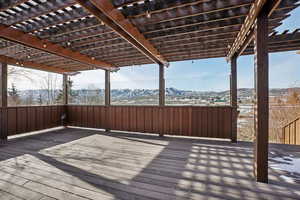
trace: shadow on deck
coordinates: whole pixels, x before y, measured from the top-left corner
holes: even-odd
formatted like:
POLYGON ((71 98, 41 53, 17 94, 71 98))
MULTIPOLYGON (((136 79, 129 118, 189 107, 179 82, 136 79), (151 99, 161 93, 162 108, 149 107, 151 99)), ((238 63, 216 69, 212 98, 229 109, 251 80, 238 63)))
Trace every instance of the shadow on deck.
MULTIPOLYGON (((11 195, 17 199, 164 199, 300 199, 300 184, 287 182, 282 176, 286 172, 270 169, 270 184, 255 183, 252 173, 252 144, 244 142, 233 144, 227 141, 169 137, 160 138, 154 135, 115 132, 107 133, 100 131, 81 129, 73 129, 69 128, 10 140, 6 145, 0 147, 0 195, 11 195)), ((300 148, 283 145, 271 145, 271 151, 276 152, 272 154, 270 158, 300 152, 300 148)))

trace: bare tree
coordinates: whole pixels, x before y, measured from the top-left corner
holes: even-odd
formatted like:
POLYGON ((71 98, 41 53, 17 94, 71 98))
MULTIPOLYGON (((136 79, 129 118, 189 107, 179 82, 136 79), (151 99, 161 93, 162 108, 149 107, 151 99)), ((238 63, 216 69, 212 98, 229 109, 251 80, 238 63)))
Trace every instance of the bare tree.
POLYGON ((56 102, 56 100, 58 92, 58 88, 59 84, 61 84, 58 80, 58 75, 56 74, 48 73, 46 76, 42 77, 41 78, 40 85, 42 90, 46 91, 46 104, 48 105, 57 103, 56 102))
POLYGON ((26 79, 32 81, 33 81, 32 76, 34 72, 33 72, 30 70, 24 68, 12 66, 9 66, 8 69, 8 77, 12 78, 14 80, 12 81, 17 81, 22 79, 26 79))

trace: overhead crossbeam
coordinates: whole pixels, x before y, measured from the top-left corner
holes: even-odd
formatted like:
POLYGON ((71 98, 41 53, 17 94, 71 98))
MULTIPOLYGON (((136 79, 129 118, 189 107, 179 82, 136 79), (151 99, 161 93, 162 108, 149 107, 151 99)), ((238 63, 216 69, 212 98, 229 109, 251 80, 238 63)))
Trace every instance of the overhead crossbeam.
POLYGON ((90 1, 79 0, 75 0, 80 4, 92 14, 112 29, 136 48, 148 57, 155 62, 159 64, 167 65, 168 63, 158 51, 140 32, 129 20, 125 18, 123 14, 117 9, 113 5, 110 1, 88 0, 90 1))
POLYGON ((4 25, 0 25, 0 37, 4 38, 11 41, 18 43, 37 49, 54 54, 60 56, 73 60, 80 62, 84 64, 91 65, 94 67, 103 69, 108 70, 114 70, 115 68, 113 65, 108 63, 91 58, 81 53, 72 51, 57 44, 52 43, 47 40, 42 40, 31 34, 28 34, 13 28, 4 25))
POLYGON ((278 7, 281 1, 282 0, 274 0, 270 1, 266 0, 256 0, 252 5, 243 25, 242 25, 241 29, 236 38, 234 42, 230 47, 229 53, 228 53, 227 57, 227 61, 231 60, 231 59, 234 55, 238 55, 242 53, 242 52, 253 39, 253 30, 255 26, 255 22, 257 18, 257 17, 260 13, 265 5, 266 4, 268 12, 268 17, 272 14, 274 10, 278 7))
POLYGON ((0 62, 1 62, 16 66, 30 68, 45 71, 58 73, 73 72, 70 70, 65 70, 63 69, 50 66, 38 63, 29 61, 24 61, 18 60, 14 58, 9 57, 1 55, 0 56, 0 62))

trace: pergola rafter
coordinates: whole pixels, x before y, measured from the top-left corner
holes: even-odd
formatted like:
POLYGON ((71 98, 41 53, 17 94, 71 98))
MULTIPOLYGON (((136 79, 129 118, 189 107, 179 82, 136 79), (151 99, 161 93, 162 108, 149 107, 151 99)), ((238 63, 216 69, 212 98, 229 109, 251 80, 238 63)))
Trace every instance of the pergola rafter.
POLYGON ((246 18, 244 23, 233 44, 231 45, 227 58, 229 60, 235 55, 240 55, 245 48, 249 43, 249 41, 251 41, 253 37, 253 30, 255 25, 256 19, 258 15, 266 4, 267 4, 268 10, 268 16, 270 17, 272 14, 280 4, 282 0, 275 0, 271 1, 263 0, 256 0, 251 7, 249 13, 246 18))
POLYGON ((155 62, 161 64, 167 64, 167 62, 159 52, 150 43, 139 31, 136 27, 135 27, 127 20, 125 18, 121 12, 117 9, 108 1, 93 1, 95 0, 87 1, 77 0, 78 4, 79 3, 100 20, 119 34, 136 48, 147 56, 155 62))
POLYGON ((2 25, 0 25, 0 37, 34 48, 48 52, 80 62, 94 66, 96 68, 102 68, 107 69, 109 70, 115 68, 110 64, 105 62, 99 61, 77 52, 74 52, 61 46, 57 44, 54 44, 46 40, 41 40, 32 35, 24 33, 24 32, 2 25))

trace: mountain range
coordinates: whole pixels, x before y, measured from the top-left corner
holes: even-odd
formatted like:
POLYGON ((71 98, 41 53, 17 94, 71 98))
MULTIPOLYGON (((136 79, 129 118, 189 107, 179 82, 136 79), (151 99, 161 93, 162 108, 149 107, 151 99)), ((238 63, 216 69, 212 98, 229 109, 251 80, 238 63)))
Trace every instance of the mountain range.
MULTIPOLYGON (((172 88, 166 88, 166 96, 183 97, 203 97, 201 98, 210 97, 225 97, 230 95, 230 90, 222 91, 193 91, 176 89, 171 87, 172 88)), ((127 99, 145 96, 157 96, 159 92, 158 89, 111 89, 111 96, 120 99, 129 98, 127 99)), ((23 98, 30 97, 34 99, 41 97, 46 98, 49 94, 47 90, 23 90, 18 92, 20 97, 23 98)), ((104 96, 104 89, 89 90, 83 89, 77 90, 72 90, 72 94, 75 96, 99 96, 97 95, 104 96)), ((274 89, 270 89, 269 96, 280 96, 285 95, 292 91, 297 91, 295 92, 300 93, 300 88, 279 88, 274 89)), ((251 88, 239 88, 238 91, 238 96, 241 98, 249 97, 253 95, 254 90, 251 88)), ((56 96, 59 94, 59 90, 51 91, 51 95, 56 96)))

